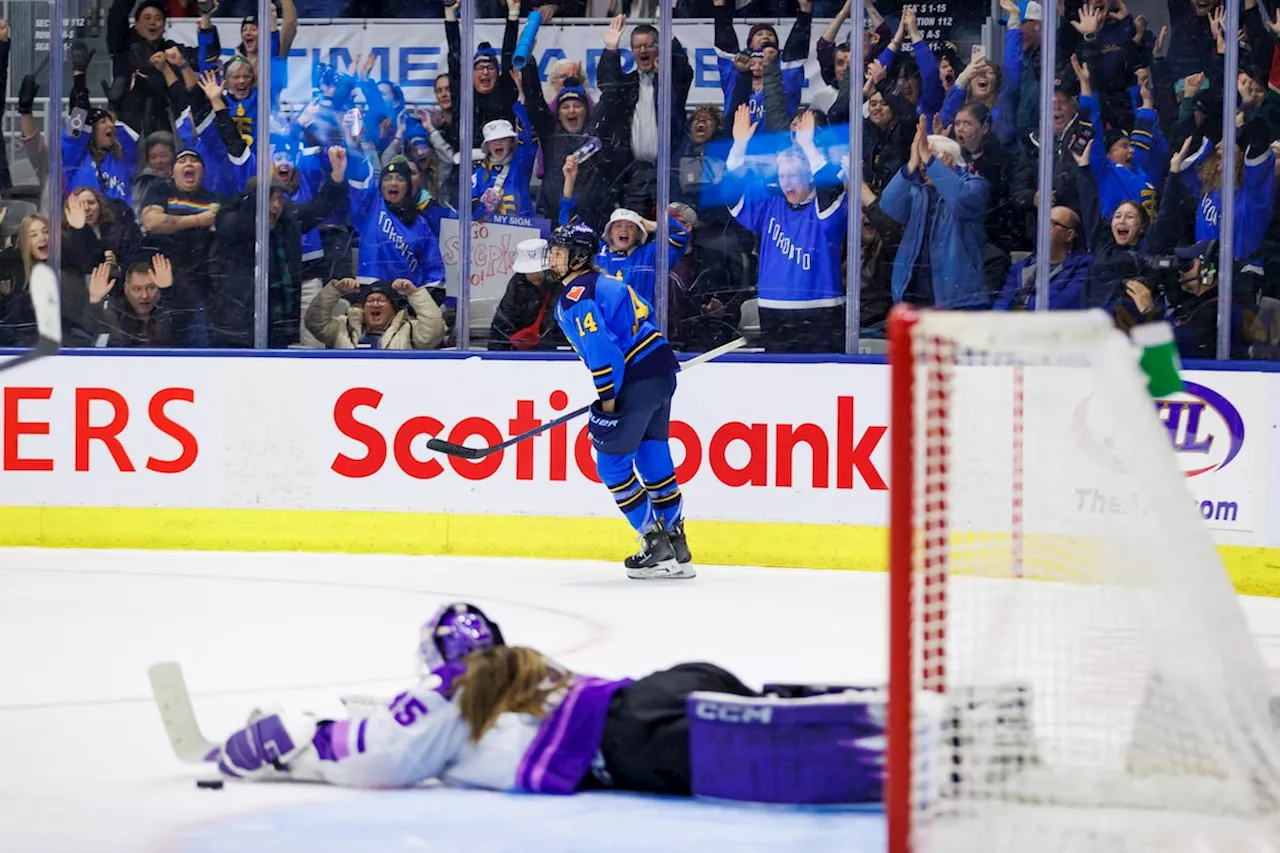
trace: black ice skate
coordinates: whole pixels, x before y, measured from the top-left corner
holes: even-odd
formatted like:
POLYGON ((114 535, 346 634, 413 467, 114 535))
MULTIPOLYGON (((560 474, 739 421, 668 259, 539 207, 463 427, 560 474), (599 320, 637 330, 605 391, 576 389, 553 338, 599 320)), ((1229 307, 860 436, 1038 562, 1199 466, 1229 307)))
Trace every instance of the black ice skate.
POLYGON ((683 568, 691 567, 692 558, 683 527, 683 519, 672 526, 668 534, 678 564, 683 568))
POLYGON ((624 561, 630 579, 679 579, 696 577, 696 573, 691 565, 686 567, 679 564, 671 541, 663 526, 659 522, 640 538, 641 546, 639 552, 624 561))

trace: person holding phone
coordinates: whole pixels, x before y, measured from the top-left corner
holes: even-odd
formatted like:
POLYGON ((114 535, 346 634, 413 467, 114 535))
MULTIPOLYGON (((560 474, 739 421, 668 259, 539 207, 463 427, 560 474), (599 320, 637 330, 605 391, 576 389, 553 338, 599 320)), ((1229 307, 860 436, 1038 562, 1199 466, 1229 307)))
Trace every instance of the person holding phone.
POLYGON ((961 108, 974 103, 981 104, 990 114, 992 130, 1004 145, 1014 145, 1017 136, 1016 117, 1022 83, 1022 39, 1021 20, 1015 15, 1010 17, 1005 37, 1005 57, 1009 65, 1005 68, 988 58, 982 45, 975 45, 972 50, 970 62, 956 78, 955 84, 945 98, 940 114, 940 124, 945 127, 952 127, 961 108))

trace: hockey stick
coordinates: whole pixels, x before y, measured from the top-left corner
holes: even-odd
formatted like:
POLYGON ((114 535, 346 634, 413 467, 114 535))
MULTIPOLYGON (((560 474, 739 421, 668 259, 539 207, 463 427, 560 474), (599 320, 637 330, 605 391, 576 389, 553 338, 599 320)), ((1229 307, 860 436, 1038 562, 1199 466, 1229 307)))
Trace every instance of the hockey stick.
POLYGON ((62 332, 59 283, 56 275, 48 264, 42 263, 33 266, 29 286, 39 336, 35 346, 23 354, 0 365, 0 373, 42 357, 57 354, 61 346, 62 332))
POLYGON ((154 698, 175 755, 184 762, 198 764, 215 758, 220 747, 206 738, 200 730, 180 665, 174 661, 152 665, 148 672, 154 698))
MULTIPOLYGON (((515 436, 501 443, 487 447, 470 447, 449 442, 436 438, 427 441, 428 448, 448 455, 470 459, 483 458, 526 440, 587 413, 592 405, 587 405, 546 423, 536 428, 515 436)), ((681 364, 680 371, 684 372, 744 346, 746 342, 745 338, 738 338, 728 343, 697 356, 681 364)))

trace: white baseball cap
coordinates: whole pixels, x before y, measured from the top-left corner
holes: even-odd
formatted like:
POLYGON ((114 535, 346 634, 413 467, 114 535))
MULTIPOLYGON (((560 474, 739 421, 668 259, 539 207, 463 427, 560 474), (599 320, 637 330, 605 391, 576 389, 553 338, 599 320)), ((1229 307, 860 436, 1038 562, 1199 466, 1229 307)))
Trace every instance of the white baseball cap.
POLYGON ((483 144, 502 139, 517 137, 516 131, 510 121, 500 119, 486 123, 483 128, 483 144))
POLYGON ((617 208, 612 213, 605 229, 605 234, 607 238, 613 225, 618 222, 629 222, 635 225, 639 229, 640 235, 639 245, 644 244, 648 238, 648 233, 644 221, 640 215, 633 211, 623 208, 617 208))
POLYGON ((1041 21, 1043 17, 1043 13, 1041 4, 1035 0, 1031 0, 1027 2, 1023 16, 1023 21, 1041 21))
POLYGON ((523 274, 540 273, 548 269, 547 262, 547 243, 546 239, 536 238, 517 243, 515 260, 512 267, 514 272, 523 274))

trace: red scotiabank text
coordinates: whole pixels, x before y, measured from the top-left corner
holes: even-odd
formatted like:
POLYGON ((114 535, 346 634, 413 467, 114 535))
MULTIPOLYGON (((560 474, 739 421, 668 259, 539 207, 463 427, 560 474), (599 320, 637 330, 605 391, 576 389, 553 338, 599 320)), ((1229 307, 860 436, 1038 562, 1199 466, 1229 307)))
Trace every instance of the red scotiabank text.
MULTIPOLYGON (((96 387, 79 387, 74 390, 74 471, 81 472, 91 471, 90 448, 98 441, 108 453, 118 472, 135 472, 137 468, 119 438, 130 426, 132 413, 124 395, 112 389, 96 387), (91 408, 95 402, 110 406, 110 417, 103 417, 101 405, 91 418, 91 408)), ((4 389, 0 429, 3 439, 1 470, 5 472, 51 472, 55 470, 55 459, 31 451, 23 452, 23 436, 50 436, 54 388, 49 386, 9 387, 4 389)), ((194 389, 173 387, 159 390, 149 398, 146 417, 155 429, 173 439, 178 445, 176 456, 164 459, 149 455, 143 464, 146 470, 164 474, 175 474, 189 470, 198 458, 199 448, 195 434, 171 418, 165 409, 171 402, 195 403, 194 389)), ((100 461, 95 470, 104 464, 100 461)))
MULTIPOLYGON (((870 490, 887 490, 886 483, 871 458, 888 428, 884 424, 855 429, 855 397, 835 397, 837 418, 834 442, 824 427, 814 424, 724 422, 707 438, 682 421, 671 421, 671 438, 683 446, 683 459, 676 471, 681 482, 688 482, 700 472, 705 458, 713 476, 726 486, 791 487, 796 477, 796 450, 803 446, 802 462, 809 467, 808 481, 815 488, 853 489, 860 480, 870 490), (731 464, 726 452, 737 441, 747 446, 746 462, 731 464), (770 468, 770 443, 774 451, 772 472, 770 468)), ((331 470, 347 478, 366 478, 379 473, 390 460, 405 474, 416 479, 432 479, 444 473, 446 464, 459 476, 469 480, 484 480, 497 474, 509 454, 515 455, 515 480, 529 481, 535 478, 535 459, 540 453, 545 459, 545 478, 551 481, 565 481, 568 475, 569 425, 561 425, 514 447, 477 460, 428 454, 419 459, 410 448, 417 437, 443 437, 451 443, 492 445, 542 425, 532 400, 515 400, 515 416, 507 421, 505 434, 497 424, 483 417, 466 417, 449 428, 439 419, 425 415, 407 419, 390 437, 359 418, 360 408, 378 409, 384 394, 372 388, 353 388, 338 396, 333 409, 334 425, 342 435, 364 446, 363 456, 336 455, 331 470)), ((572 449, 575 466, 582 476, 599 483, 586 425, 576 428, 572 449)), ((550 409, 558 413, 568 408, 568 394, 558 389, 549 396, 550 409)))

